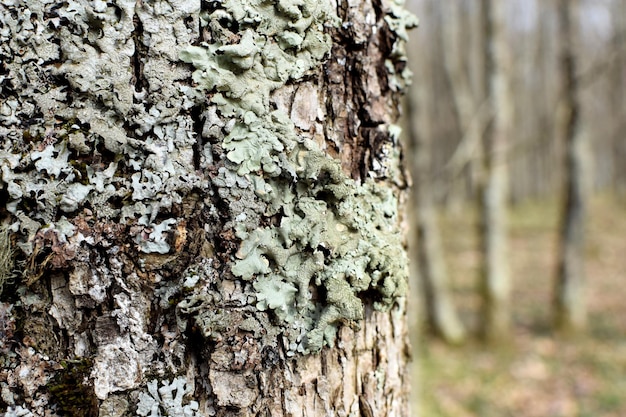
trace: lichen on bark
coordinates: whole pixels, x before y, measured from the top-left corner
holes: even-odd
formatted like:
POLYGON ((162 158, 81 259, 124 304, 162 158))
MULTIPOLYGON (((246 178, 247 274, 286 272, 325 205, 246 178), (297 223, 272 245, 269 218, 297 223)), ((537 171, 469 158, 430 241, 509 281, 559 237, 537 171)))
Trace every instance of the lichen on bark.
MULTIPOLYGON (((6 281, 0 310, 6 337, 1 347, 2 406, 12 411, 54 416, 73 384, 102 416, 134 415, 141 404, 167 411, 163 394, 154 395, 153 380, 186 398, 179 405, 199 415, 297 415, 308 407, 298 402, 317 398, 309 409, 317 415, 331 408, 333 384, 313 361, 331 361, 322 346, 341 350, 335 369, 350 374, 351 346, 381 359, 360 362, 387 376, 382 387, 395 392, 405 375, 385 361, 404 362, 402 319, 371 309, 404 311, 402 296, 406 279, 396 190, 404 187, 394 126, 397 97, 407 76, 402 49, 407 18, 395 2, 354 3, 304 0, 263 2, 233 1, 91 1, 11 0, 0 5, 0 196, 7 203, 0 208, 0 221, 8 227, 19 275, 15 282, 6 281), (357 342, 350 339, 359 323, 380 328, 357 342), (78 374, 62 366, 69 361, 82 364, 78 374), (386 341, 394 344, 383 357, 375 353, 386 341)), ((383 399, 354 400, 368 390, 347 384, 339 408, 356 413, 361 404, 383 399)), ((370 388, 370 376, 345 378, 370 388)))
POLYGON ((279 2, 274 8, 264 4, 227 1, 205 18, 207 24, 219 18, 233 24, 238 21, 239 34, 233 34, 227 25, 208 27, 213 42, 202 46, 190 46, 181 51, 180 58, 196 67, 192 76, 199 89, 210 94, 209 100, 230 126, 221 139, 227 160, 225 166, 240 184, 246 184, 264 204, 238 213, 237 237, 242 240, 231 270, 235 276, 253 282, 259 308, 273 310, 285 329, 290 354, 317 352, 326 344, 333 345, 338 323, 358 323, 363 317, 363 303, 358 296, 370 290, 377 294, 377 308, 389 308, 397 297, 403 296, 406 285, 406 261, 399 236, 396 198, 371 181, 361 184, 343 173, 339 162, 326 155, 316 142, 299 133, 288 113, 270 106, 272 94, 289 83, 295 83, 321 64, 331 49, 331 39, 324 31, 324 26, 336 26, 339 22, 329 1, 279 2), (259 218, 255 211, 265 216, 274 216, 278 225, 266 228, 250 220, 259 218), (320 300, 314 300, 309 288, 312 284, 327 295, 320 300))

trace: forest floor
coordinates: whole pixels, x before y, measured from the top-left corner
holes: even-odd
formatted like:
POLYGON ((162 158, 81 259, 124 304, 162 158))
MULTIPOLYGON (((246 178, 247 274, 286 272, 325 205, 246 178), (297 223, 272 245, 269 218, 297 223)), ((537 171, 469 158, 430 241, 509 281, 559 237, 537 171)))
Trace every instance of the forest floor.
MULTIPOLYGON (((551 297, 556 267, 558 207, 553 203, 530 203, 512 209, 510 220, 510 258, 514 284, 512 307, 514 331, 509 344, 499 347, 486 346, 473 337, 460 346, 450 346, 425 335, 415 344, 416 402, 421 404, 414 414, 421 417, 609 417, 626 416, 626 203, 609 197, 597 197, 590 203, 586 256, 586 275, 588 282, 589 327, 586 333, 576 338, 561 338, 551 332, 551 297)), ((444 214, 441 224, 450 277, 453 281, 456 303, 463 320, 470 331, 476 328, 479 303, 477 295, 477 278, 479 255, 477 248, 475 213, 444 214)))

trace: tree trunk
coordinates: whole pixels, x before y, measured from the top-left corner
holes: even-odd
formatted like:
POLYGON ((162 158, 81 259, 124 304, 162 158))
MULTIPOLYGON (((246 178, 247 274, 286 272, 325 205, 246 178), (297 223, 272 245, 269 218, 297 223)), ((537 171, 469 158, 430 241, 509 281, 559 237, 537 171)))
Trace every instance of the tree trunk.
POLYGON ((586 325, 586 311, 584 273, 584 235, 588 187, 587 183, 586 166, 587 153, 585 147, 584 138, 580 131, 580 108, 574 47, 575 43, 575 33, 576 9, 569 0, 558 0, 558 10, 560 53, 559 65, 561 80, 561 98, 557 125, 559 138, 565 145, 565 194, 560 235, 560 249, 557 281, 554 295, 555 323, 559 330, 570 333, 580 332, 586 325))
POLYGON ((487 100, 489 92, 488 87, 488 80, 484 80, 485 64, 479 56, 473 59, 479 61, 478 65, 466 65, 464 55, 469 55, 474 48, 469 35, 464 29, 471 28, 472 24, 462 24, 467 20, 466 13, 461 2, 449 2, 441 4, 447 23, 442 28, 443 47, 441 51, 445 71, 450 81, 452 98, 461 129, 462 135, 456 148, 446 165, 449 177, 454 178, 460 177, 464 171, 469 179, 469 195, 475 195, 477 182, 481 175, 482 152, 481 142, 492 116, 487 100), (478 85, 472 86, 473 81, 478 85))
POLYGON ((626 196, 626 166, 623 162, 626 158, 626 142, 624 138, 624 131, 626 127, 626 115, 624 94, 626 94, 626 3, 619 1, 614 1, 611 8, 612 36, 610 45, 611 53, 616 55, 609 74, 609 99, 611 111, 611 144, 612 164, 614 168, 613 177, 613 188, 623 200, 626 196))
POLYGON ((52 1, 4 2, 0 9, 0 165, 1 169, 0 246, 0 405, 8 416, 408 416, 407 338, 405 293, 407 268, 399 208, 405 187, 396 130, 397 104, 407 76, 403 45, 414 20, 392 1, 317 2, 179 1, 52 1))
POLYGON ((431 331, 449 343, 461 343, 465 336, 465 330, 455 310, 448 276, 446 268, 432 186, 431 166, 430 161, 432 153, 431 144, 432 132, 429 128, 429 116, 419 110, 430 104, 432 97, 428 92, 429 88, 409 88, 407 111, 411 116, 408 125, 409 147, 408 151, 413 179, 413 226, 418 236, 415 240, 415 247, 412 251, 412 257, 417 262, 426 313, 426 320, 431 331))
POLYGON ((511 62, 505 30, 506 16, 506 2, 482 0, 484 29, 486 75, 489 79, 489 98, 493 116, 492 124, 485 139, 483 184, 481 194, 482 217, 481 222, 481 232, 484 260, 482 282, 483 313, 482 318, 482 333, 487 340, 493 341, 506 339, 510 331, 510 299, 511 287, 507 248, 507 206, 508 186, 507 155, 508 139, 511 134, 513 107, 509 76, 511 62))

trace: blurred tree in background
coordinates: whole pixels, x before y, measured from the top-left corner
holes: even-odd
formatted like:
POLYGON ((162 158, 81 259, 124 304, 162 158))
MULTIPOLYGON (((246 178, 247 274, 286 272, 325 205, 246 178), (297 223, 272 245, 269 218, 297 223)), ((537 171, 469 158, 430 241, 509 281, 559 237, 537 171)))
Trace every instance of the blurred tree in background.
POLYGON ((481 217, 480 228, 481 242, 484 259, 481 277, 481 293, 483 298, 481 328, 482 336, 489 341, 505 340, 509 335, 510 327, 510 299, 511 287, 507 251, 506 209, 509 185, 507 155, 511 138, 514 103, 510 88, 511 66, 511 59, 506 30, 506 3, 501 1, 481 0, 480 22, 483 31, 481 40, 482 46, 486 92, 486 98, 490 112, 491 122, 483 136, 483 168, 478 183, 480 198, 481 217))
POLYGON ((446 343, 468 342, 463 349, 452 349, 432 338, 419 346, 425 405, 430 395, 440 401, 436 408, 425 406, 424 415, 496 417, 503 415, 543 416, 626 415, 624 372, 626 368, 626 309, 620 295, 626 270, 625 216, 626 186, 626 0, 409 0, 409 8, 420 17, 420 28, 412 34, 411 61, 414 78, 406 125, 412 146, 408 150, 414 177, 414 262, 426 327, 446 343), (491 341, 508 341, 504 349, 486 349, 467 334, 491 341), (564 333, 583 335, 574 340, 556 337, 564 333))
POLYGON ((425 112, 418 108, 419 103, 429 102, 433 98, 428 96, 431 90, 427 87, 422 88, 410 87, 407 102, 407 112, 416 116, 411 118, 409 125, 409 147, 412 176, 414 182, 412 203, 414 204, 414 214, 413 227, 417 237, 415 259, 417 266, 416 271, 420 276, 426 309, 426 317, 430 330, 446 341, 454 344, 462 342, 465 336, 465 330, 457 314, 452 301, 450 285, 442 248, 432 181, 430 154, 432 150, 432 137, 429 132, 430 121, 425 112))
POLYGON ((554 297, 555 324, 560 330, 568 332, 577 332, 583 329, 586 323, 586 312, 584 280, 584 233, 587 199, 587 174, 586 169, 589 152, 585 138, 580 129, 580 121, 579 81, 576 74, 577 60, 575 47, 578 29, 577 18, 577 2, 569 0, 558 0, 557 9, 558 18, 559 64, 561 87, 557 118, 557 137, 565 146, 565 156, 564 161, 565 173, 564 196, 561 228, 560 233, 560 245, 558 273, 554 297))
MULTIPOLYGON (((534 0, 461 0, 455 1, 413 0, 409 6, 421 17, 421 27, 413 36, 413 50, 420 50, 419 59, 412 59, 415 79, 412 96, 411 135, 414 147, 422 150, 412 155, 418 180, 416 184, 420 264, 430 325, 445 339, 454 340, 438 321, 445 315, 455 322, 451 297, 434 288, 448 288, 454 276, 437 281, 433 276, 446 274, 442 255, 438 249, 437 207, 457 211, 479 206, 479 232, 483 259, 479 284, 482 300, 481 317, 475 326, 488 340, 506 339, 511 320, 510 310, 512 285, 507 248, 507 207, 533 200, 562 199, 559 264, 553 272, 553 302, 555 326, 582 330, 586 319, 583 275, 586 202, 589 196, 604 191, 626 195, 626 143, 623 138, 626 80, 625 26, 626 6, 622 0, 556 0, 545 2, 534 0)), ((450 325, 460 335, 461 323, 450 325)))

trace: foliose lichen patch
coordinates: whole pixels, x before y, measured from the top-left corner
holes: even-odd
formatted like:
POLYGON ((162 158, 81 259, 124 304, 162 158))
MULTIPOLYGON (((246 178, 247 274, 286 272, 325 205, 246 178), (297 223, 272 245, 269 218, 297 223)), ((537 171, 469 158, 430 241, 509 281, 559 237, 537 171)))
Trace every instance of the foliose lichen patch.
POLYGON ((196 142, 192 118, 181 111, 194 105, 196 92, 186 88, 187 70, 171 65, 176 60, 176 43, 186 44, 197 35, 185 25, 183 19, 199 15, 200 2, 163 3, 159 6, 148 4, 137 7, 134 1, 104 2, 64 2, 15 0, 0 9, 0 58, 4 64, 0 79, 0 176, 7 198, 6 208, 16 221, 10 226, 13 232, 21 231, 18 245, 27 255, 32 253, 36 233, 42 227, 73 216, 87 205, 98 218, 110 220, 142 219, 145 230, 137 230, 135 238, 144 253, 163 253, 171 249, 161 236, 179 221, 172 216, 155 223, 158 213, 166 213, 195 187, 206 187, 206 182, 194 170, 193 147, 196 142), (144 61, 141 74, 134 72, 137 51, 149 45, 160 57, 144 61))
MULTIPOLYGON (((338 23, 331 2, 305 1, 271 3, 221 2, 220 7, 202 17, 213 39, 210 44, 186 47, 180 54, 181 59, 192 64, 196 69, 192 75, 198 89, 207 92, 211 104, 222 117, 220 129, 211 129, 220 139, 228 160, 214 184, 221 190, 228 180, 249 196, 254 193, 253 203, 234 211, 236 235, 241 241, 231 271, 236 276, 253 284, 258 309, 272 311, 287 336, 290 352, 317 352, 326 344, 332 344, 339 323, 357 324, 363 317, 363 296, 375 297, 375 308, 387 309, 405 292, 406 276, 404 253, 399 235, 397 201, 391 190, 370 180, 358 183, 343 172, 339 162, 326 154, 315 141, 301 135, 288 114, 272 107, 272 93, 290 83, 296 83, 310 71, 320 65, 331 49, 330 39, 324 28, 338 23), (263 226, 256 220, 261 215, 276 219, 272 226, 263 226)), ((391 17, 391 24, 405 30, 400 18, 391 17)))
MULTIPOLYGON (((397 198, 387 186, 397 169, 396 129, 383 118, 367 119, 383 140, 376 158, 392 162, 373 164, 368 175, 357 178, 329 154, 341 151, 334 136, 357 133, 325 126, 343 117, 323 88, 343 76, 322 73, 332 54, 332 36, 347 35, 353 22, 340 22, 336 11, 352 5, 317 0, 235 1, 96 1, 11 0, 0 3, 0 196, 5 204, 0 209, 4 230, 0 235, 0 283, 11 288, 20 308, 8 309, 10 320, 2 350, 7 369, 29 369, 25 378, 11 378, 12 408, 42 414, 50 387, 44 375, 58 373, 52 354, 91 359, 81 372, 101 406, 127 402, 127 395, 154 377, 161 381, 179 373, 194 352, 213 361, 212 381, 232 380, 232 372, 254 378, 254 369, 278 362, 283 345, 288 355, 317 352, 332 341, 341 322, 357 326, 364 313, 364 300, 374 300, 376 308, 387 309, 404 293, 406 274, 399 232, 397 198), (190 340, 201 335, 202 347, 192 346, 190 340), (28 347, 19 356, 13 351, 20 343, 28 347), (29 395, 18 394, 20 385, 29 387, 29 395), (17 264, 20 279, 10 280, 17 264), (15 336, 30 333, 15 345, 15 336)), ((360 24, 394 32, 383 80, 396 92, 409 76, 400 62, 406 27, 412 24, 396 2, 384 2, 360 24)), ((216 393, 218 406, 246 406, 256 398, 256 387, 242 397, 233 399, 227 391, 216 393)), ((161 393, 143 401, 151 414, 155 403, 164 411, 161 393)), ((189 388, 179 380, 165 386, 177 385, 175 399, 189 388)), ((200 376, 186 375, 189 383, 200 376)))
POLYGON ((368 303, 387 310, 404 294, 406 277, 404 253, 399 235, 397 197, 389 188, 399 170, 396 129, 386 112, 409 75, 402 58, 406 27, 413 24, 396 0, 367 3, 307 0, 241 1, 10 0, 0 2, 0 202, 0 288, 3 338, 0 347, 0 362, 7 377, 1 393, 10 415, 44 415, 51 407, 68 412, 75 405, 103 416, 179 414, 200 416, 213 407, 233 410, 252 407, 260 394, 259 369, 271 369, 287 356, 314 353, 331 344, 341 323, 357 327, 368 303), (335 158, 351 155, 354 148, 342 148, 343 139, 373 150, 363 176, 335 158), (328 91, 354 88, 345 101, 328 91), (190 399, 193 390, 208 392, 195 403, 190 399), (368 124, 371 136, 363 135, 358 123, 368 124), (60 366, 67 359, 77 360, 73 369, 60 366), (77 403, 71 393, 79 392, 86 403, 77 403), (341 124, 356 117, 352 127, 341 124), (377 54, 386 54, 383 67, 377 54))
POLYGON ((168 416, 201 417, 197 414, 199 406, 197 402, 184 397, 193 392, 192 384, 187 383, 184 377, 178 377, 173 379, 171 383, 163 380, 160 388, 157 380, 153 380, 147 384, 147 393, 143 392, 139 394, 139 402, 137 406, 137 416, 159 417, 164 415, 168 416))
MULTIPOLYGON (((199 189, 211 193, 208 179, 199 169, 199 160, 207 158, 197 146, 198 133, 191 110, 202 96, 188 85, 191 72, 177 55, 181 48, 198 38, 200 1, 138 2, 133 0, 103 1, 12 0, 0 2, 0 206, 0 282, 4 285, 3 300, 14 302, 17 327, 1 346, 3 372, 9 372, 2 400, 19 413, 20 404, 38 416, 53 406, 51 377, 61 371, 54 364, 64 356, 89 358, 92 365, 83 371, 88 391, 104 401, 114 392, 130 390, 143 384, 141 372, 158 370, 162 363, 151 360, 160 347, 149 326, 153 286, 176 267, 168 266, 168 271, 145 272, 165 264, 187 246, 185 223, 195 209, 192 194, 199 189), (128 268, 132 257, 138 258, 136 268, 128 268), (21 345, 28 354, 14 353, 21 345)), ((179 349, 166 352, 167 358, 184 356, 179 349)), ((73 391, 80 392, 81 381, 77 381, 73 391)))

